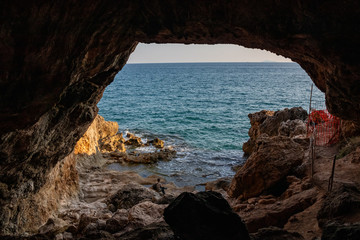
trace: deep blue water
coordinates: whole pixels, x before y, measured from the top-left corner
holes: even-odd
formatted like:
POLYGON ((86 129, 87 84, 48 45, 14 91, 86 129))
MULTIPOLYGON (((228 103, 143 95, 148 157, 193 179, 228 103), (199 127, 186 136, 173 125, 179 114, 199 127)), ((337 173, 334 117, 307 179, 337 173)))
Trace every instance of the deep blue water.
MULTIPOLYGON (((194 185, 221 177, 233 175, 232 166, 237 165, 243 162, 242 144, 248 139, 248 132, 250 125, 247 114, 265 109, 276 110, 300 106, 307 110, 309 103, 311 80, 301 67, 295 63, 169 63, 165 64, 128 64, 117 75, 114 81, 106 90, 98 105, 100 114, 107 120, 117 121, 121 131, 128 131, 133 132, 145 139, 151 139, 155 136, 165 140, 165 144, 173 146, 178 153, 177 158, 169 162, 161 162, 148 166, 125 166, 111 165, 112 169, 133 169, 143 175, 158 174, 163 176, 179 185, 194 185)), ((317 101, 324 101, 324 95, 315 89, 313 99, 317 101)))

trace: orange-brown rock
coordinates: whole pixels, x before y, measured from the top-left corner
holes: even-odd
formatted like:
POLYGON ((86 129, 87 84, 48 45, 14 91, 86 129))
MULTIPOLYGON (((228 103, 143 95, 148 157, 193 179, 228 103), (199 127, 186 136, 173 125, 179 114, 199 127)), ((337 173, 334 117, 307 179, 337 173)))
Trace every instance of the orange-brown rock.
POLYGON ((286 189, 286 177, 298 166, 303 162, 304 152, 301 146, 293 141, 291 138, 282 136, 278 136, 274 137, 261 137, 257 139, 255 152, 247 159, 245 164, 240 168, 233 179, 228 192, 231 197, 240 197, 246 199, 260 194, 266 192, 279 194, 286 189))
POLYGON ((122 133, 118 133, 115 135, 100 139, 100 150, 103 152, 112 152, 117 151, 124 152, 126 151, 125 144, 125 140, 122 135, 122 133))
POLYGON ((83 136, 79 140, 75 146, 74 153, 77 154, 86 154, 88 155, 97 154, 100 149, 115 148, 113 142, 122 142, 122 134, 117 136, 118 130, 118 124, 115 122, 106 121, 101 115, 97 115, 95 119, 83 136))
POLYGON ((158 148, 163 148, 164 146, 164 141, 159 139, 160 138, 155 138, 155 139, 149 142, 150 143, 155 147, 158 148))
POLYGON ((129 138, 125 143, 126 145, 130 145, 135 147, 139 147, 145 145, 142 142, 141 138, 136 136, 135 135, 131 133, 127 133, 127 138, 129 138))

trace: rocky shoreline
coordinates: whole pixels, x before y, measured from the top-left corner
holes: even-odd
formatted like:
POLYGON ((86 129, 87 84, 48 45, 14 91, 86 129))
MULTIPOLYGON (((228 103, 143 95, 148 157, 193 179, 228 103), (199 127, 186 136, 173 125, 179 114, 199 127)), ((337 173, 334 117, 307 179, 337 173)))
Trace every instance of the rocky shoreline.
MULTIPOLYGON (((117 123, 105 121, 102 117, 98 116, 77 144, 73 154, 76 164, 76 172, 74 178, 77 183, 77 193, 63 198, 58 209, 34 235, 23 235, 22 239, 166 239, 223 239, 218 236, 225 236, 230 239, 338 239, 338 231, 347 231, 352 237, 359 233, 360 209, 359 171, 360 147, 336 161, 336 178, 333 192, 327 192, 327 182, 331 169, 333 156, 338 152, 339 145, 328 147, 318 147, 313 178, 309 176, 309 140, 306 136, 306 111, 300 108, 293 108, 275 112, 265 111, 249 114, 251 125, 249 132, 250 139, 243 149, 249 156, 245 164, 239 168, 233 179, 226 178, 205 184, 206 192, 197 192, 194 187, 180 188, 160 177, 155 175, 144 178, 132 171, 119 172, 110 170, 105 167, 108 163, 119 162, 129 164, 146 164, 164 160, 169 161, 176 153, 173 149, 164 148, 164 144, 159 138, 147 143, 130 133, 124 138, 118 131, 117 123), (158 179, 166 189, 165 195, 150 188, 158 179), (153 153, 138 153, 136 148, 146 145, 155 147, 153 153), (209 216, 216 216, 218 222, 213 226, 209 216), (232 224, 242 230, 232 233, 232 224)), ((8 237, 4 239, 19 239, 16 237, 8 237)))

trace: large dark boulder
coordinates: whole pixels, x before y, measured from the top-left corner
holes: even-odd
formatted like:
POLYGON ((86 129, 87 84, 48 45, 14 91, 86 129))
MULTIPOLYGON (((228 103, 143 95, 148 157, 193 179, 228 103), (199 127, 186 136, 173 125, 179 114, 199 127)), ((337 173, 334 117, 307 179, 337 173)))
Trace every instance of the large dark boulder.
POLYGON ((165 221, 169 224, 175 234, 184 240, 250 240, 249 234, 244 223, 238 215, 234 213, 226 200, 218 192, 207 191, 209 192, 200 192, 196 194, 185 192, 180 195, 165 209, 164 214, 165 221))

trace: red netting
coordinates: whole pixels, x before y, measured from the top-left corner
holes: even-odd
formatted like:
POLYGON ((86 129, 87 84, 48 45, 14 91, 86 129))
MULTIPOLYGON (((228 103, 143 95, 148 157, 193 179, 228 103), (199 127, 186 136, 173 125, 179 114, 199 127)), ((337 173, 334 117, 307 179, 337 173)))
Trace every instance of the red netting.
POLYGON ((312 110, 308 117, 307 126, 307 131, 309 138, 312 134, 314 136, 315 144, 319 146, 330 145, 335 143, 339 141, 340 133, 340 119, 332 115, 326 110, 312 110))

